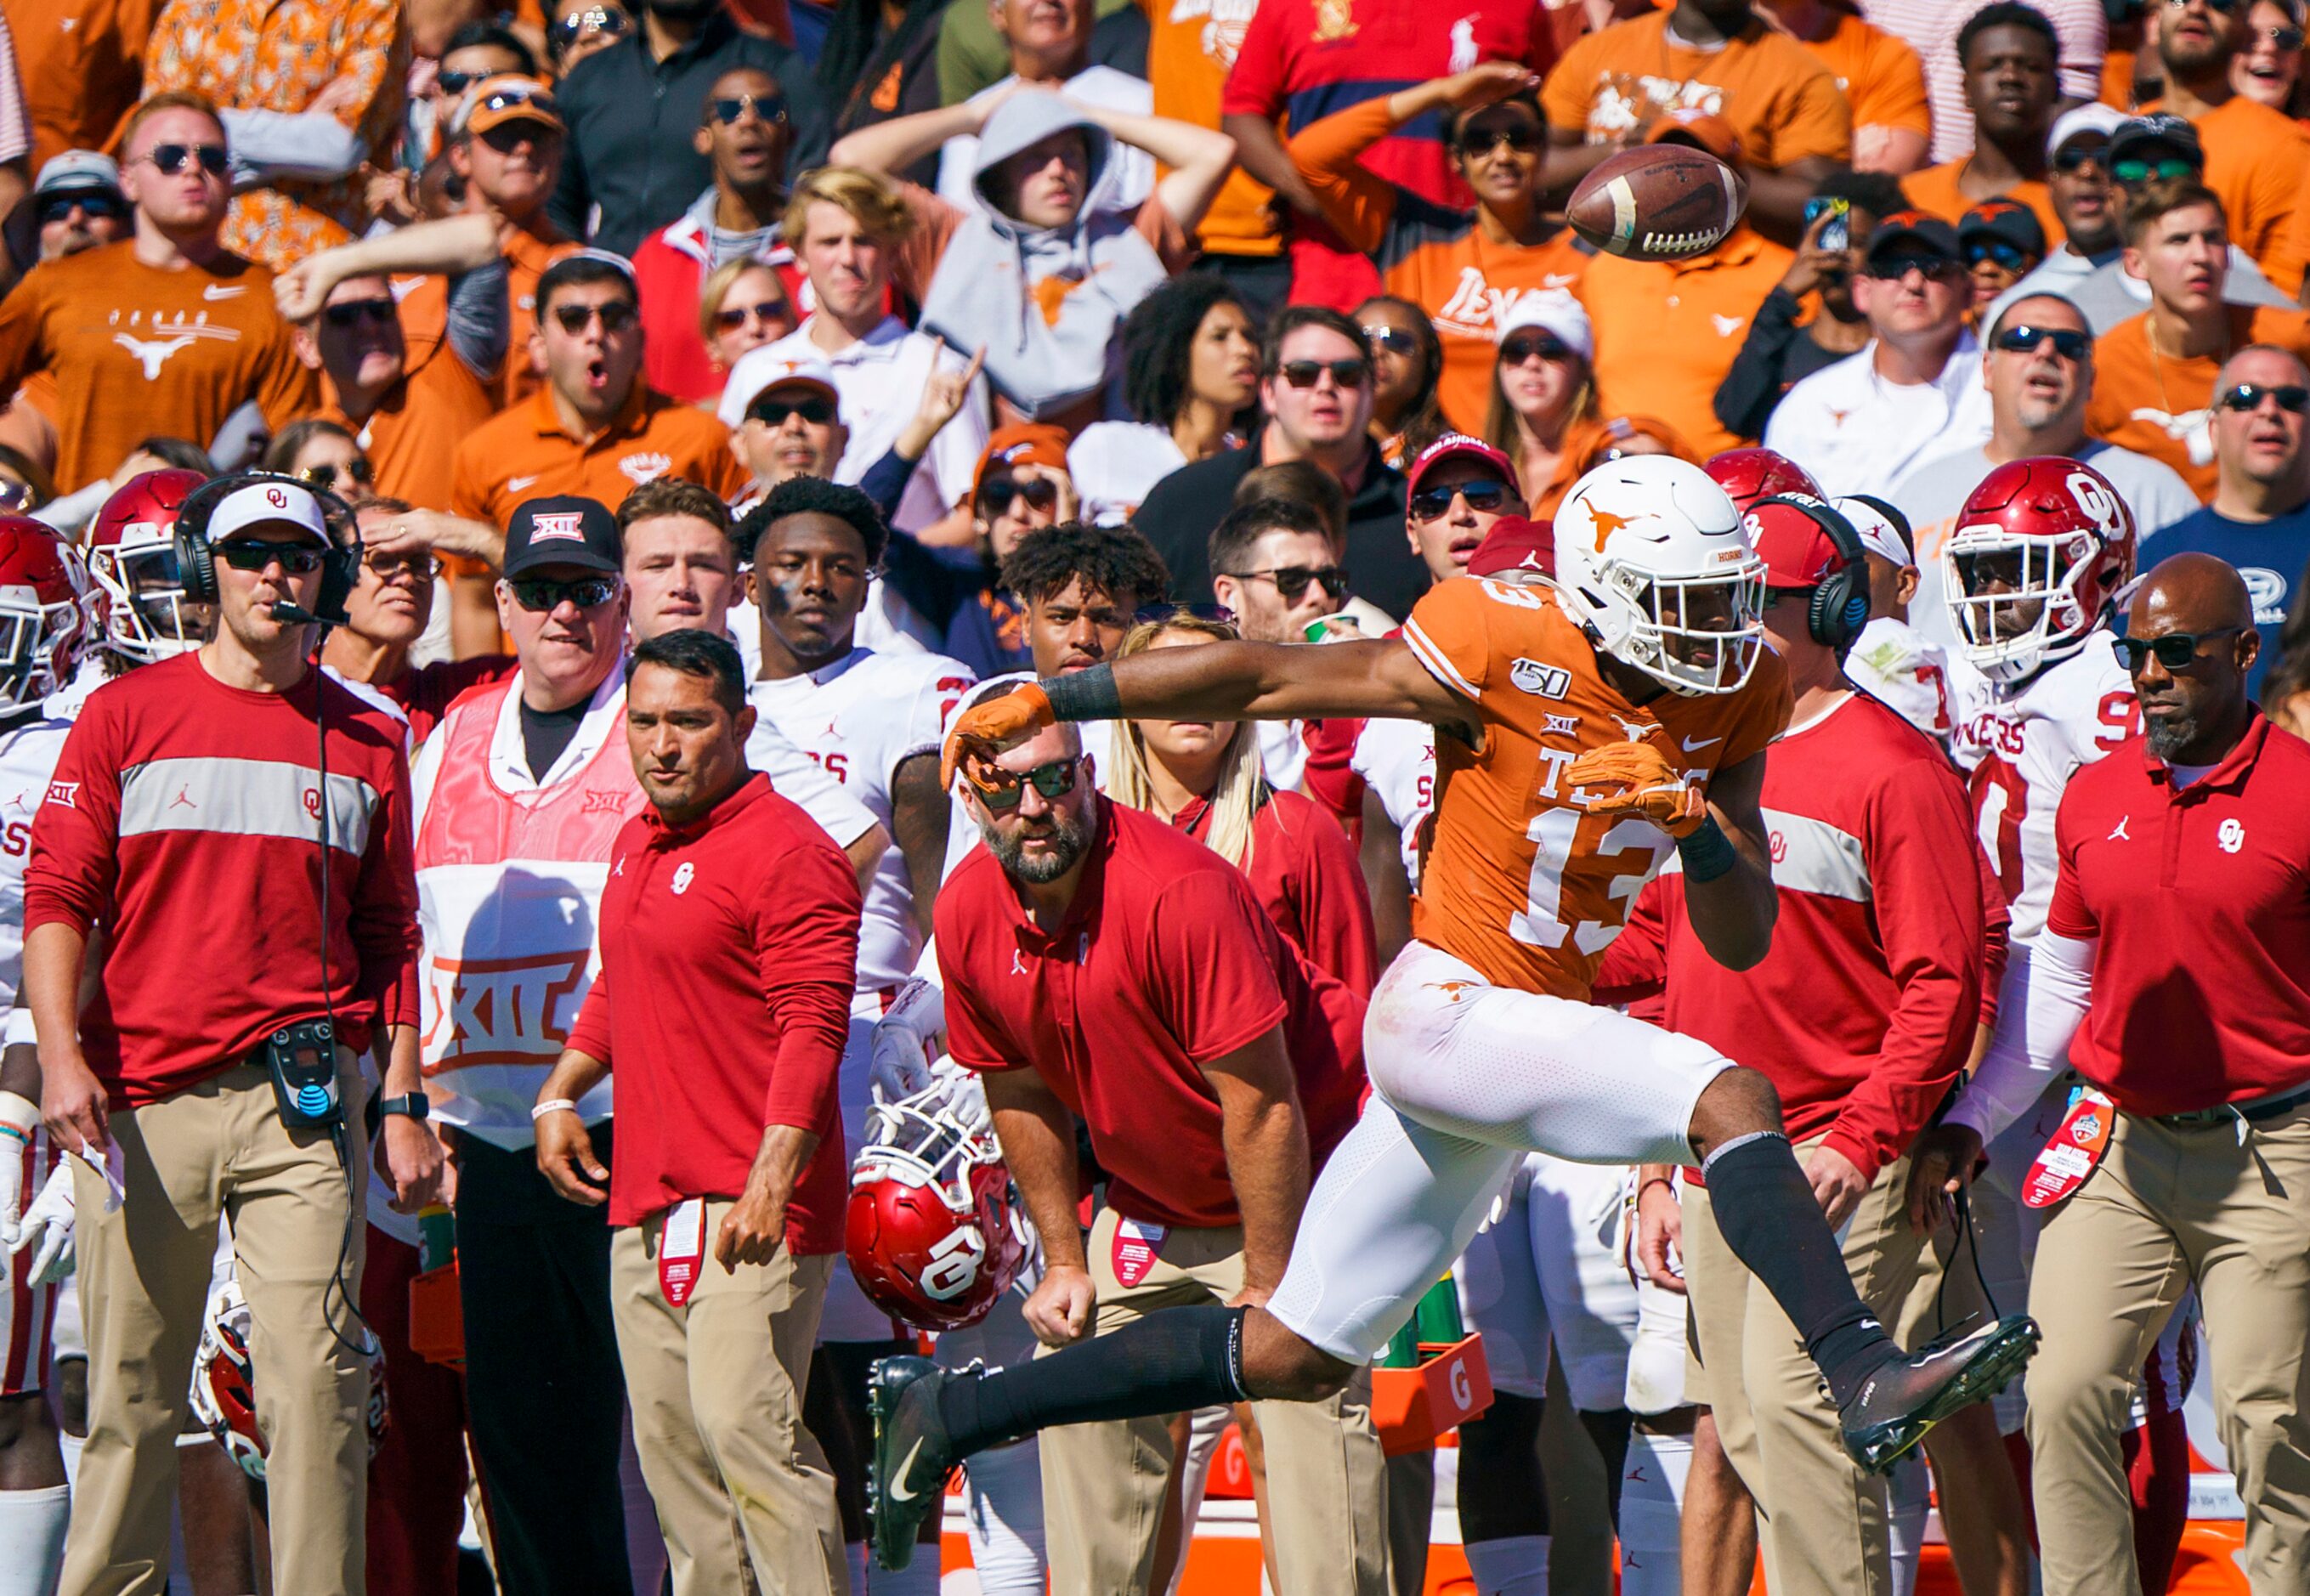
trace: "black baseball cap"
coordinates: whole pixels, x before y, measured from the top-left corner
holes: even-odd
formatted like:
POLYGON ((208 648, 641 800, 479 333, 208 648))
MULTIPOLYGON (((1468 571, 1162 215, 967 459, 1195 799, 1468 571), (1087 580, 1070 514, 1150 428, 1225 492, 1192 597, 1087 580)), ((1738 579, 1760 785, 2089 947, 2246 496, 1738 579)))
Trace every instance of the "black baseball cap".
POLYGON ((578 496, 553 496, 526 500, 515 508, 508 530, 502 575, 510 581, 545 566, 567 566, 613 574, 621 572, 622 543, 612 512, 598 501, 578 496))
POLYGON ((1869 239, 1865 258, 1870 263, 1898 256, 1932 256, 1953 262, 1962 261, 1963 252, 1956 229, 1941 218, 1914 209, 1897 212, 1880 219, 1869 239))
POLYGON ((1967 210, 1958 225, 1957 235, 1961 244, 1975 238, 1991 238, 2007 242, 2032 257, 2042 257, 2046 250, 2046 239, 2042 223, 2028 205, 2002 198, 1993 198, 1967 210))
POLYGON ((2169 113, 2154 113, 2127 119, 2112 133, 2105 152, 2106 162, 2112 166, 2121 160, 2140 155, 2145 147, 2162 144, 2169 147, 2203 171, 2204 151, 2193 126, 2187 120, 2169 113))

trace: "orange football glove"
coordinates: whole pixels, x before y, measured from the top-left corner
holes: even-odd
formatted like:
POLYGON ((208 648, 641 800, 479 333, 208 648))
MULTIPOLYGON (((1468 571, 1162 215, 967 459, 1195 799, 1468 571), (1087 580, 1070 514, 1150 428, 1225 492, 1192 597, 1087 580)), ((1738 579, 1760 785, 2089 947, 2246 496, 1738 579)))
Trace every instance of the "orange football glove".
POLYGON ((1030 683, 1002 696, 983 700, 960 713, 945 738, 942 757, 942 785, 951 792, 966 754, 973 753, 990 758, 1057 723, 1047 698, 1040 687, 1030 683))
POLYGON ((1685 782, 1656 743, 1646 742, 1621 743, 1589 750, 1570 762, 1563 778, 1575 805, 1590 814, 1641 816, 1673 837, 1682 838, 1698 828, 1708 817, 1703 791, 1685 782))

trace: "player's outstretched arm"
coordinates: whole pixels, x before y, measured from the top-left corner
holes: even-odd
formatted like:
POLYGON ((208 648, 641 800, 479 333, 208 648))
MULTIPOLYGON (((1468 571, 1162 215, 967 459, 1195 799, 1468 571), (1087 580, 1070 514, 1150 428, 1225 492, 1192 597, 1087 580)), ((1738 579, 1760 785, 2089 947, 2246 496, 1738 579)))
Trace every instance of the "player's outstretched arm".
POLYGON ((1116 664, 1110 676, 1099 681, 1105 667, 1043 684, 1061 718, 1293 719, 1338 717, 1400 718, 1453 723, 1472 720, 1472 707, 1437 681, 1400 640, 1384 639, 1311 646, 1238 642, 1220 644, 1201 650, 1156 649, 1116 664), (1116 708, 1102 715, 1098 701, 1110 684, 1116 708), (1190 657, 1200 653, 1218 655, 1208 662, 1190 657), (1093 713, 1073 713, 1079 703, 1093 713))
POLYGON ((1769 863, 1769 846, 1759 802, 1766 756, 1760 752, 1712 776, 1707 794, 1713 828, 1720 834, 1730 854, 1714 853, 1699 834, 1679 843, 1684 853, 1687 912, 1692 929, 1712 958, 1726 968, 1741 971, 1760 963, 1769 950, 1777 906, 1769 863), (1717 873, 1708 873, 1710 862, 1724 866, 1717 873))

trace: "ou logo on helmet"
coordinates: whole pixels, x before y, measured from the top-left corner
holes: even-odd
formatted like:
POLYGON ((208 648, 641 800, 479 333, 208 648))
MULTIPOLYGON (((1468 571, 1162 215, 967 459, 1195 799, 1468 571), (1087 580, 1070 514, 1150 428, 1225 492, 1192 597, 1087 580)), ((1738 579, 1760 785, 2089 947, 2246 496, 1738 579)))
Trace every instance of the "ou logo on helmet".
POLYGON ((2106 539, 2116 539, 2123 534, 2123 507, 2115 495, 2098 478, 2081 471, 2071 473, 2065 484, 2079 509, 2096 525, 2106 539))
POLYGON ((918 1282, 925 1294, 934 1300, 948 1301, 973 1288, 987 1250, 984 1235, 976 1224, 959 1227, 929 1249, 930 1263, 922 1271, 918 1282))

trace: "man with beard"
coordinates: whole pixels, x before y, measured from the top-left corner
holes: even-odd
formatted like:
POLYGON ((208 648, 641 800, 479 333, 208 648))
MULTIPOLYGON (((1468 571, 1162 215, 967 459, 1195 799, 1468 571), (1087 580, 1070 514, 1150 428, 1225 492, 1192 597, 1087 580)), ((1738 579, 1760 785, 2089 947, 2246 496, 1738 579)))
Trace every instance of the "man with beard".
POLYGON ((2279 733, 2256 712, 2245 685, 2261 646, 2245 583, 2214 556, 2192 551, 2164 561, 2141 585, 2117 648, 2141 704, 2147 733, 2071 779, 2056 819, 2057 874, 2045 928, 2005 1004, 2023 1006, 2028 1023, 2005 1026, 1946 1124, 1955 1192, 1989 1137, 2025 1114, 2073 1061, 2086 1090, 2057 1136, 2029 1176, 2051 1206, 2029 1297, 2046 1331, 2047 1357, 2028 1379, 2028 1426, 2045 1589, 2049 1595, 2138 1591, 2121 1436, 2138 1370, 2184 1292, 2194 1283, 2208 1318, 2210 1381, 2246 1521, 2243 1568, 2255 1591, 2290 1589, 2310 1548, 2310 1503, 2290 1462, 2310 1449, 2310 1424, 2297 1398, 2302 1343, 2310 1331, 2310 1227, 2298 1195, 2310 1173, 2310 899, 2298 863, 2310 848, 2309 745, 2279 733))

